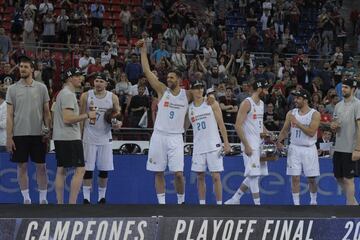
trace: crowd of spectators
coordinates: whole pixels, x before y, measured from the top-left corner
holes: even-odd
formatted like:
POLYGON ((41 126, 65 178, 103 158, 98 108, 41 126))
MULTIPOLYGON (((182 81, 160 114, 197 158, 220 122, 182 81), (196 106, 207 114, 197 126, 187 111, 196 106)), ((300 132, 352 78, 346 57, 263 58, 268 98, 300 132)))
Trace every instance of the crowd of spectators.
POLYGON ((32 56, 36 61, 35 80, 43 82, 48 88, 53 99, 62 86, 61 79, 62 73, 71 66, 79 67, 84 74, 84 86, 77 93, 90 89, 96 72, 102 71, 112 80, 107 89, 118 94, 123 109, 125 126, 138 127, 139 120, 145 111, 149 112, 149 127, 156 117, 157 97, 148 84, 143 74, 139 58, 139 52, 134 43, 142 37, 145 41, 153 70, 161 81, 165 83, 167 74, 170 69, 175 68, 183 72, 181 87, 188 89, 192 81, 202 80, 207 88, 214 88, 226 123, 234 124, 239 105, 249 95, 251 90, 249 83, 253 78, 265 78, 271 83, 270 94, 264 101, 266 105, 265 124, 269 130, 276 131, 280 129, 287 111, 295 106, 291 91, 302 88, 307 89, 312 95, 312 106, 320 111, 322 118, 321 122, 324 129, 328 126, 336 103, 342 99, 341 82, 345 77, 359 77, 359 63, 354 60, 356 52, 350 44, 349 37, 358 37, 359 45, 356 51, 360 51, 360 21, 359 12, 355 10, 349 13, 353 29, 346 29, 344 18, 339 12, 342 1, 276 0, 204 1, 187 5, 186 1, 159 1, 145 0, 138 5, 128 4, 115 11, 116 5, 109 4, 96 0, 92 3, 66 0, 58 1, 45 0, 37 3, 29 0, 12 2, 14 10, 11 29, 9 33, 0 27, 0 84, 5 88, 16 81, 18 76, 17 60, 20 55, 32 56), (314 13, 316 17, 313 25, 307 27, 313 32, 309 39, 300 39, 304 36, 299 25, 302 17, 307 16, 309 24, 314 13), (235 28, 227 16, 237 16, 245 21, 235 28), (59 43, 64 44, 66 51, 56 50, 59 43), (40 41, 44 47, 40 50, 36 47, 40 41), (18 47, 13 47, 12 42, 19 42, 18 47), (256 52, 267 52, 270 54, 262 55, 256 52), (63 8, 57 11, 59 4, 63 8), (107 18, 111 12, 111 21, 107 18))

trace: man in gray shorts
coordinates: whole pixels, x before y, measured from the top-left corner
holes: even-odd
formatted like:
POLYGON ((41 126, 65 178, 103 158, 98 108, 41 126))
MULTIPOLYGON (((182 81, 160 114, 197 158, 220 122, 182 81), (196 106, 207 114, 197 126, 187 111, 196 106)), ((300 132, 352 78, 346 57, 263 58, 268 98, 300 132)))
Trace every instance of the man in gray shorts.
POLYGON ((57 200, 58 204, 64 204, 63 194, 67 168, 75 168, 75 172, 72 178, 70 190, 69 204, 76 204, 78 195, 82 182, 85 170, 83 147, 81 139, 80 124, 84 120, 89 118, 92 119, 96 118, 96 111, 91 111, 79 115, 79 107, 75 93, 75 89, 81 87, 82 78, 81 77, 81 70, 74 68, 70 68, 65 73, 65 84, 63 89, 59 93, 57 97, 54 112, 54 126, 53 137, 55 148, 57 163, 57 170, 55 184, 57 200))
POLYGON ((336 139, 333 160, 333 169, 334 175, 346 196, 346 205, 357 205, 355 194, 354 177, 359 175, 359 164, 351 159, 360 153, 360 100, 359 100, 353 96, 357 88, 357 83, 356 79, 350 78, 343 81, 342 88, 343 100, 336 104, 333 116, 333 121, 331 124, 331 129, 336 132, 336 139))
POLYGON ((49 108, 49 99, 48 91, 45 85, 35 81, 32 77, 34 70, 34 66, 31 58, 25 57, 21 57, 19 66, 21 79, 17 82, 8 88, 6 99, 7 107, 7 142, 6 140, 7 149, 11 154, 11 161, 17 163, 18 182, 24 199, 24 204, 30 204, 31 200, 29 194, 29 183, 27 169, 27 164, 29 156, 36 166, 36 176, 40 197, 39 203, 44 204, 48 203, 46 197, 47 193, 48 177, 45 162, 47 146, 44 140, 43 132, 43 127, 50 129, 51 120, 51 116, 49 108))

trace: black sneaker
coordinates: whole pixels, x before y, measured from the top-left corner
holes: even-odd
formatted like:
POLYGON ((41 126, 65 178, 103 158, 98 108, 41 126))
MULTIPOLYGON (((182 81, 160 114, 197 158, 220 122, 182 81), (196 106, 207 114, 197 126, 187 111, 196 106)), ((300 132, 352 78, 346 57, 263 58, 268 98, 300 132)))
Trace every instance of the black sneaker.
POLYGON ((83 200, 83 204, 91 204, 89 200, 85 199, 83 200))
POLYGON ((105 198, 101 198, 98 202, 98 204, 106 204, 106 199, 105 198))

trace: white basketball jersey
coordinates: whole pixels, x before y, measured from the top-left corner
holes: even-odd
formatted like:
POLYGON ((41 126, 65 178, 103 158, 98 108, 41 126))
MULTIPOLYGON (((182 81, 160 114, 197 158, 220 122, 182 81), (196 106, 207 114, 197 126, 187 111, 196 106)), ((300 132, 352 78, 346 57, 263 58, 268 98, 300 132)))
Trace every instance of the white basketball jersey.
MULTIPOLYGON (((256 104, 252 98, 250 97, 249 97, 245 99, 250 102, 251 107, 250 111, 248 113, 243 125, 244 134, 249 144, 256 149, 256 148, 260 147, 260 145, 262 141, 259 134, 263 133, 263 121, 264 109, 264 105, 263 101, 260 100, 259 104, 256 104)), ((244 147, 243 145, 242 143, 242 147, 244 147)))
POLYGON ((204 101, 200 106, 196 107, 193 102, 189 108, 189 114, 188 112, 189 119, 192 125, 193 131, 193 153, 200 154, 209 152, 217 150, 222 146, 221 144, 222 142, 219 133, 218 127, 214 113, 211 107, 204 101))
POLYGON ((105 113, 108 109, 113 108, 112 93, 107 91, 104 98, 100 99, 96 97, 93 90, 88 90, 88 94, 86 111, 89 111, 90 102, 93 101, 95 106, 97 107, 96 122, 94 125, 89 124, 89 119, 85 120, 83 138, 83 142, 85 143, 99 145, 103 145, 111 143, 112 140, 111 125, 105 121, 104 116, 105 113))
MULTIPOLYGON (((300 129, 296 127, 292 126, 291 127, 291 134, 290 143, 294 145, 305 146, 310 146, 314 145, 317 141, 317 134, 316 134, 312 137, 311 137, 307 135, 300 129)), ((302 125, 309 126, 311 122, 313 113, 317 112, 316 111, 315 109, 311 109, 308 113, 304 115, 300 115, 298 110, 300 109, 296 108, 292 110, 292 113, 295 117, 302 125)))
POLYGON ((165 133, 178 134, 184 132, 184 123, 185 117, 188 107, 188 101, 185 89, 181 89, 179 94, 175 97, 168 88, 164 93, 158 104, 158 111, 155 122, 154 129, 165 133))

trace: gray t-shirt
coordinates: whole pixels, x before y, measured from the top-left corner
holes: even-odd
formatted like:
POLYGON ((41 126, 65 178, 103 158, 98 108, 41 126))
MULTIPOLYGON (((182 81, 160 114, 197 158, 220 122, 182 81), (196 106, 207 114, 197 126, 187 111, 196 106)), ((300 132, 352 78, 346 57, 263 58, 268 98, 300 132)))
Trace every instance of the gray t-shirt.
POLYGON ((79 108, 75 93, 71 91, 66 85, 59 93, 56 99, 56 102, 54 110, 54 115, 53 136, 53 140, 58 141, 66 141, 81 140, 80 123, 69 124, 65 124, 63 120, 63 109, 73 109, 75 115, 79 115, 79 108))
POLYGON ((336 134, 335 151, 347 153, 352 153, 355 147, 356 143, 356 138, 358 129, 356 122, 360 117, 360 102, 357 98, 353 98, 350 102, 345 103, 343 100, 336 104, 333 116, 336 120, 336 117, 340 123, 340 128, 336 134))
POLYGON ((6 99, 7 104, 13 105, 14 111, 14 119, 13 136, 37 136, 42 135, 43 118, 43 114, 44 104, 50 100, 46 86, 40 82, 34 81, 29 86, 24 84, 23 79, 14 84, 9 87, 7 92, 6 99))

